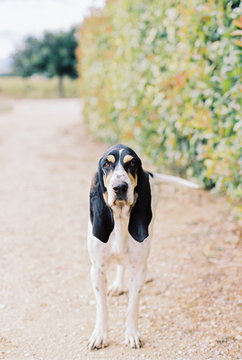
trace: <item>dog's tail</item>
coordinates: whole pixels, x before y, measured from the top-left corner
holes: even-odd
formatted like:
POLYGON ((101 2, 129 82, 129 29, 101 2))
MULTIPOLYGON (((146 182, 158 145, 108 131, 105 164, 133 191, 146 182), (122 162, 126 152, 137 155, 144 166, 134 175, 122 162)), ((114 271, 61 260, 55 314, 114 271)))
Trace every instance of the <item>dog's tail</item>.
POLYGON ((179 177, 168 175, 156 173, 151 173, 151 175, 154 179, 155 182, 161 182, 174 183, 188 187, 192 188, 197 189, 201 188, 201 186, 187 180, 183 179, 179 177))

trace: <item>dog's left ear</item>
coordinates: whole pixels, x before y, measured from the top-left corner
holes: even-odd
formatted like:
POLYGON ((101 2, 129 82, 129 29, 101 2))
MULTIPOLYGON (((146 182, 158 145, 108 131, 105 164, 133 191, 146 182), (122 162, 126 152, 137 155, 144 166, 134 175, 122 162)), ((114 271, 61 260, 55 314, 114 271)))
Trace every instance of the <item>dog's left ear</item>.
POLYGON ((138 196, 135 204, 131 211, 129 225, 128 229, 130 234, 135 240, 139 242, 143 242, 145 238, 149 236, 148 227, 152 218, 151 201, 151 192, 149 180, 149 175, 141 167, 138 172, 138 180, 137 185, 135 190, 138 196))

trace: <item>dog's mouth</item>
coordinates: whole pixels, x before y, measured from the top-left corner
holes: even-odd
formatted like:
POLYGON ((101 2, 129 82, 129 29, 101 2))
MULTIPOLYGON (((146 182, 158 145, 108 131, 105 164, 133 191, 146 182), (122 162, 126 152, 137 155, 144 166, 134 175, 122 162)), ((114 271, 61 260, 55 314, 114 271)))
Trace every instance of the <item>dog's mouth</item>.
POLYGON ((115 202, 118 201, 123 202, 127 202, 127 194, 126 193, 124 194, 115 194, 115 202))
POLYGON ((121 206, 128 205, 127 197, 127 193, 122 193, 124 194, 115 194, 114 199, 113 205, 114 204, 116 206, 121 206))
POLYGON ((122 207, 124 206, 133 207, 136 201, 137 197, 138 196, 134 196, 134 199, 132 200, 127 198, 127 196, 123 197, 117 196, 113 202, 112 206, 122 207))
POLYGON ((128 205, 128 204, 127 200, 121 199, 115 199, 114 203, 112 203, 116 206, 121 206, 128 205))

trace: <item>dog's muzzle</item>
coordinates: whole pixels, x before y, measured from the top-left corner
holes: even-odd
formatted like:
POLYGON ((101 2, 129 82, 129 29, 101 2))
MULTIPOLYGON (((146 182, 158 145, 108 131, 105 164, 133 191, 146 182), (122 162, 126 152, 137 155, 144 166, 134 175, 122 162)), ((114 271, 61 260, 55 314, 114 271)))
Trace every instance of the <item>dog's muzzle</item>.
POLYGON ((121 182, 123 183, 118 184, 114 186, 113 185, 113 190, 115 194, 116 198, 116 200, 120 200, 125 201, 127 200, 127 196, 128 184, 125 182, 121 182))

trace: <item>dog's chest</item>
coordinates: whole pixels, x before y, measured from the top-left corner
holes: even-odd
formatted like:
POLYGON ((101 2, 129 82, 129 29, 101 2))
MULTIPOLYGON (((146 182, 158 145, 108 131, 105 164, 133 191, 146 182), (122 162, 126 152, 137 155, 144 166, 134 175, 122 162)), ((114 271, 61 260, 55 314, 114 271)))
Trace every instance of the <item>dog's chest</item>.
POLYGON ((109 257, 111 261, 118 262, 124 262, 128 261, 129 253, 129 246, 128 239, 129 235, 128 231, 129 217, 129 208, 125 206, 121 208, 116 208, 113 210, 114 220, 114 229, 110 236, 109 243, 109 257))
POLYGON ((120 239, 115 236, 115 233, 112 233, 109 242, 109 251, 108 258, 110 262, 118 263, 120 264, 124 264, 128 263, 129 259, 129 249, 127 239, 126 239, 122 242, 121 243, 120 239))

